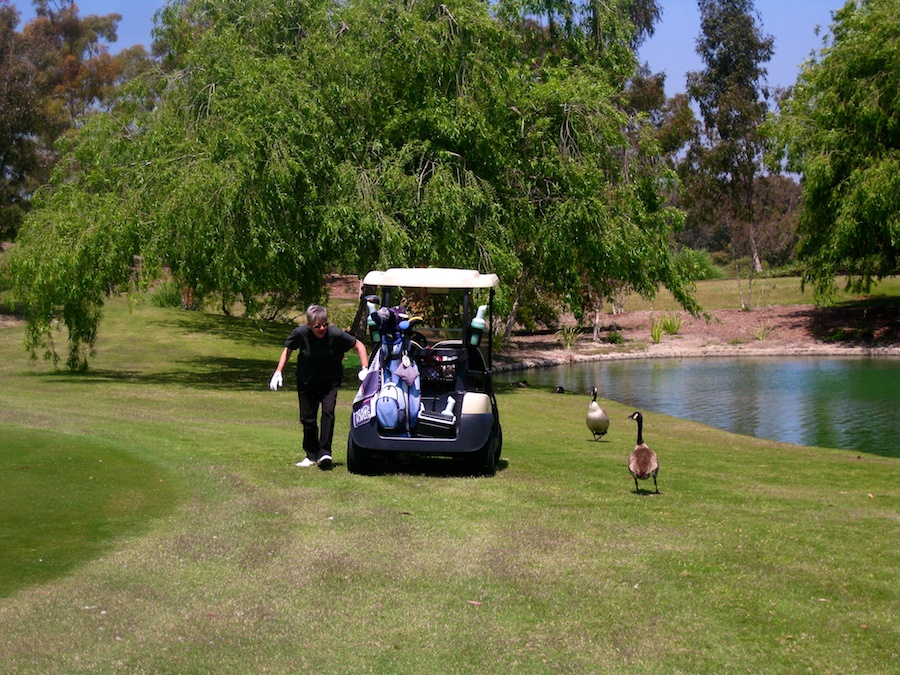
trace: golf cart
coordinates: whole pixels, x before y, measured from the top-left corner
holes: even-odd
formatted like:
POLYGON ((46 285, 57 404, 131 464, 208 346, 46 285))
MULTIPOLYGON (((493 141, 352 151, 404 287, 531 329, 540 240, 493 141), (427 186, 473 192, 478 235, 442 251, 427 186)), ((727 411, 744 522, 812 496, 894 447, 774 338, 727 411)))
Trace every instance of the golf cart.
POLYGON ((498 276, 471 270, 443 268, 394 268, 369 272, 363 280, 363 299, 367 302, 369 335, 373 347, 370 363, 352 405, 347 461, 349 472, 361 474, 376 473, 379 459, 414 459, 420 457, 441 457, 463 461, 468 471, 477 475, 494 475, 501 451, 502 433, 492 381, 491 366, 492 335, 490 329, 495 287, 499 282, 498 276), (441 325, 425 325, 423 318, 411 312, 415 306, 429 308, 428 317, 441 325))

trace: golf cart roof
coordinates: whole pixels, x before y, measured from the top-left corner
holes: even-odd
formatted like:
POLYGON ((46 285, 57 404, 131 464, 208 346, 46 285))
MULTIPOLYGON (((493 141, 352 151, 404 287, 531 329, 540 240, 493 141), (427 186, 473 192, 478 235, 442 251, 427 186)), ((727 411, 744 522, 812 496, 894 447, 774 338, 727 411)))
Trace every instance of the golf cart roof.
POLYGON ((391 268, 385 271, 371 271, 364 277, 363 284, 373 286, 390 286, 441 289, 461 289, 490 288, 499 284, 499 277, 495 274, 482 274, 475 270, 471 270, 448 268, 391 268))

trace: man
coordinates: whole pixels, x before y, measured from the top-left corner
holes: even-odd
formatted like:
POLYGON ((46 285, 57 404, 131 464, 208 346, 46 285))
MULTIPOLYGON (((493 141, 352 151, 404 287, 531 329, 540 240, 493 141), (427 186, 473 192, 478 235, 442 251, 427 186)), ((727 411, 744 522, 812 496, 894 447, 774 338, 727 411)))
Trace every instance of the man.
POLYGON ((306 310, 307 324, 296 327, 285 342, 285 346, 270 382, 270 389, 277 390, 283 383, 282 372, 294 351, 298 351, 296 378, 299 403, 300 421, 303 427, 303 446, 306 456, 297 466, 302 467, 318 466, 325 470, 332 466, 331 449, 335 418, 334 414, 338 390, 342 380, 342 363, 344 354, 352 348, 356 349, 363 369, 368 368, 368 356, 365 345, 350 334, 336 327, 329 327, 326 309, 319 305, 312 305, 306 310), (317 425, 318 410, 321 405, 322 412, 320 430, 317 425))

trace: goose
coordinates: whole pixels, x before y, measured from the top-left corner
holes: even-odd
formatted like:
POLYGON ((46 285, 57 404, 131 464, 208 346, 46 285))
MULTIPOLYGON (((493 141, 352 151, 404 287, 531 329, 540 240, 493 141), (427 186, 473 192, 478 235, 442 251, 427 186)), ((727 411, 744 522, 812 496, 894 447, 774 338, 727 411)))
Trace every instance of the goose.
POLYGON ((592 400, 589 404, 586 419, 587 426, 592 433, 595 441, 599 440, 608 430, 609 426, 609 418, 607 413, 601 408, 597 402, 597 387, 592 388, 592 400))
POLYGON ((637 421, 637 438, 636 445, 630 456, 628 468, 635 481, 636 492, 639 492, 638 480, 645 480, 652 477, 654 482, 655 493, 659 494, 657 483, 657 477, 659 466, 657 454, 647 446, 642 437, 643 418, 641 413, 636 411, 628 417, 637 421))

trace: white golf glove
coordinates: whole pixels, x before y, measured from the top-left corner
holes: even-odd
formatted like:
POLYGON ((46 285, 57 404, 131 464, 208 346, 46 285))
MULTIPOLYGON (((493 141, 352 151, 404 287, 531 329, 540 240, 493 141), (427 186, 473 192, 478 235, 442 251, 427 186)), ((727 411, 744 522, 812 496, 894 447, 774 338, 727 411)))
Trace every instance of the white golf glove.
POLYGON ((269 386, 272 391, 277 391, 279 387, 283 385, 283 377, 281 371, 276 371, 271 378, 269 386))
POLYGON ((360 381, 364 381, 369 371, 368 368, 361 368, 358 373, 358 378, 360 381))

